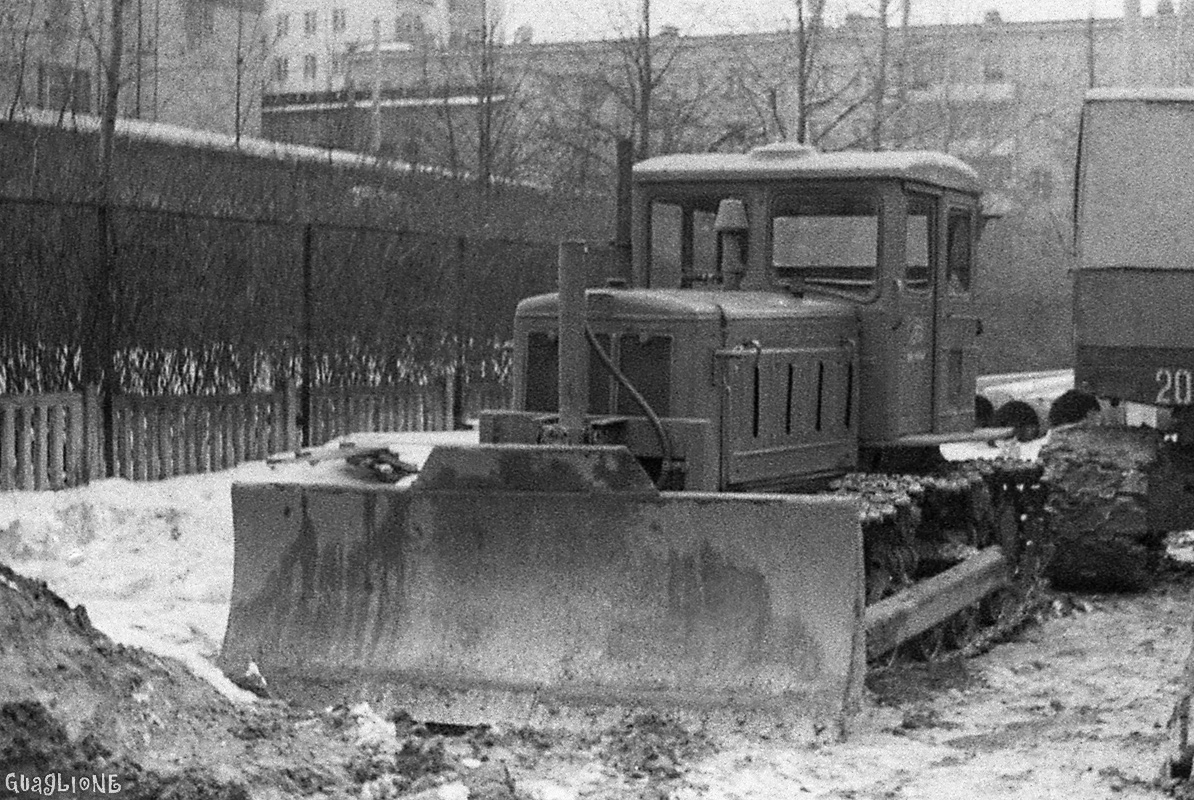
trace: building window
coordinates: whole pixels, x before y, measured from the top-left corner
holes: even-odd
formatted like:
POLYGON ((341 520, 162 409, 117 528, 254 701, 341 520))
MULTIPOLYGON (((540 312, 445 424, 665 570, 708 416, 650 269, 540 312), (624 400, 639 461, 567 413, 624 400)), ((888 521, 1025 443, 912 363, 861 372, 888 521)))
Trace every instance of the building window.
POLYGON ((314 55, 304 55, 303 71, 304 79, 313 80, 317 77, 317 57, 314 55))
POLYGON ((289 33, 289 15, 286 13, 280 13, 276 15, 275 26, 276 28, 275 35, 277 39, 281 39, 287 37, 289 33))
POLYGON ((288 58, 284 56, 274 58, 273 67, 273 78, 275 82, 280 84, 286 82, 288 77, 288 58))
POLYGON ((395 37, 397 41, 413 43, 421 41, 425 34, 425 27, 421 16, 410 13, 404 13, 397 18, 396 23, 395 37))
POLYGON ((308 11, 304 13, 304 34, 309 37, 316 35, 317 29, 318 11, 308 11))
POLYGON ((934 54, 924 50, 911 49, 907 54, 907 59, 899 64, 899 69, 902 73, 905 88, 913 90, 927 89, 939 78, 940 61, 934 54))
POLYGON ((337 8, 332 10, 332 28, 334 33, 343 33, 346 29, 346 10, 342 8, 337 8))

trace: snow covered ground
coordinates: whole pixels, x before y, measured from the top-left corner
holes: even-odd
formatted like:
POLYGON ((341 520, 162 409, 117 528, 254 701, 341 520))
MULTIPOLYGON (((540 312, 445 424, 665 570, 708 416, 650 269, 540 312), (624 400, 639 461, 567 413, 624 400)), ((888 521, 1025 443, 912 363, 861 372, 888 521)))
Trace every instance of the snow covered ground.
MULTIPOLYGON (((933 691, 872 703, 857 721, 851 740, 808 749, 766 741, 723 742, 716 752, 693 763, 669 795, 676 798, 773 797, 878 798, 1121 798, 1162 796, 1151 784, 1165 749, 1165 725, 1189 642, 1190 586, 1182 583, 1143 597, 1077 598, 1022 636, 933 679, 933 691)), ((84 603, 94 624, 118 641, 181 660, 232 697, 244 697, 213 666, 226 623, 234 553, 229 488, 237 480, 269 480, 294 470, 335 470, 335 465, 284 464, 272 466, 257 462, 224 472, 149 483, 109 480, 61 492, 0 492, 0 558, 19 572, 42 579, 71 603, 84 603)), ((632 786, 611 784, 584 750, 556 750, 509 766, 521 784, 554 787, 560 797, 623 797, 632 786)), ((422 461, 434 440, 424 435, 397 448, 405 460, 422 461)), ((951 453, 955 457, 1001 454, 999 448, 974 446, 951 453)))
POLYGON ((211 664, 220 647, 227 618, 233 562, 230 486, 234 479, 269 472, 263 463, 253 463, 220 473, 182 477, 156 483, 137 483, 117 478, 58 492, 0 492, 0 559, 27 576, 42 579, 72 604, 84 603, 94 624, 115 640, 179 659, 234 697, 238 692, 211 664))

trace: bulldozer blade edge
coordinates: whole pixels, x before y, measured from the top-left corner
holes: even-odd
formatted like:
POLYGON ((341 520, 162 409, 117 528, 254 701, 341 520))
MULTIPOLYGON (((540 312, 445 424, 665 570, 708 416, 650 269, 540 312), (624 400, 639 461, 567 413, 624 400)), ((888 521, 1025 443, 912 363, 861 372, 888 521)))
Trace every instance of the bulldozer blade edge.
MULTIPOLYGON (((507 468, 506 480, 480 481, 472 470, 444 466, 462 462, 500 464, 503 454, 470 448, 466 453, 432 455, 419 481, 408 487, 359 482, 238 484, 233 487, 235 558, 232 604, 221 662, 230 674, 255 662, 277 697, 319 704, 365 699, 441 722, 543 724, 568 707, 589 715, 626 707, 662 707, 741 721, 759 713, 768 720, 815 729, 837 725, 860 704, 865 658, 863 553, 857 503, 847 498, 657 492, 636 481, 603 473, 598 488, 584 491, 564 476, 550 492, 521 480, 531 473, 507 468)), ((571 455, 540 453, 564 472, 571 455)))

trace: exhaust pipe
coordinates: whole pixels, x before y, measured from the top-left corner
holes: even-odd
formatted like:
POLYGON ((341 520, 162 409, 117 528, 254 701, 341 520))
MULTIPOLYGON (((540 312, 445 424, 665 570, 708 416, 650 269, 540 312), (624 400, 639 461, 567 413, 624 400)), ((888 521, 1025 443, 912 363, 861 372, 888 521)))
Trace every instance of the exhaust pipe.
POLYGON ((586 316, 586 257, 589 248, 586 243, 573 241, 560 243, 558 254, 559 321, 558 356, 558 373, 559 421, 566 443, 575 445, 584 444, 585 425, 584 420, 588 405, 588 345, 585 332, 586 316))

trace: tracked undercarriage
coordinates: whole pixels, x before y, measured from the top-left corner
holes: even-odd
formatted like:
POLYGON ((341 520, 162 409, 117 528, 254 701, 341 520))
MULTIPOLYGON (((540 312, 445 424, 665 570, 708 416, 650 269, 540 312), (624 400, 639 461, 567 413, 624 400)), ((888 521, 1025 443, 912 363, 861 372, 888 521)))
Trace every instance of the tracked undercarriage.
POLYGON ((836 492, 860 498, 866 565, 868 660, 885 664, 901 656, 925 659, 972 647, 1005 633, 1018 625, 1042 600, 1046 584, 1045 572, 1052 550, 1042 466, 1038 463, 1009 459, 954 462, 922 475, 850 474, 832 482, 836 492), (997 582, 999 587, 940 620, 942 600, 933 601, 924 584, 955 568, 964 568, 971 567, 967 582, 952 591, 953 605, 964 603, 967 596, 997 582), (907 606, 903 616, 883 610, 884 600, 907 606))

